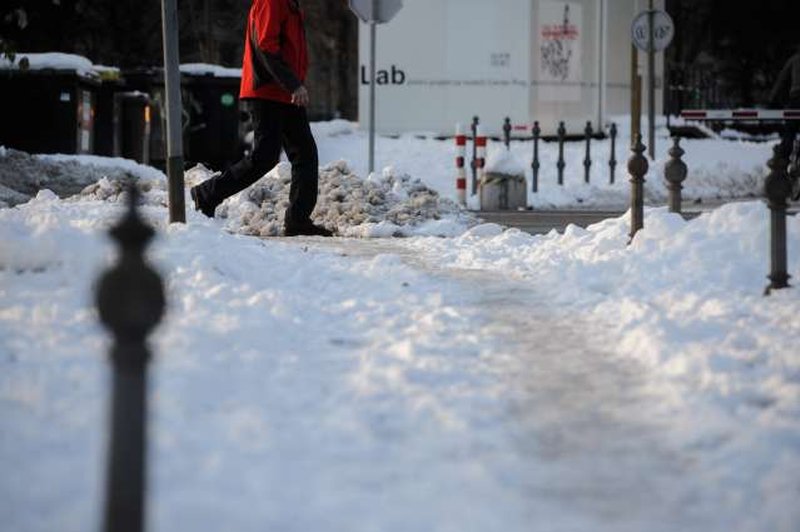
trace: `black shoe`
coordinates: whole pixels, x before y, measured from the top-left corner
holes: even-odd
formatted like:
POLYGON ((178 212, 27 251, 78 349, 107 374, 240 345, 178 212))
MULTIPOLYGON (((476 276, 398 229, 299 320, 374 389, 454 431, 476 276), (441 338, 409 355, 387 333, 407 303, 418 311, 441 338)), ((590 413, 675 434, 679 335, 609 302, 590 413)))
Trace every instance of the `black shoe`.
POLYGON ((190 194, 193 201, 195 210, 200 212, 206 216, 210 218, 214 218, 214 213, 215 209, 206 207, 201 204, 197 191, 197 187, 192 187, 190 190, 190 194))
POLYGON ((284 228, 284 236, 290 237, 293 236, 313 236, 332 237, 334 233, 321 225, 316 225, 309 221, 301 224, 287 224, 284 228))

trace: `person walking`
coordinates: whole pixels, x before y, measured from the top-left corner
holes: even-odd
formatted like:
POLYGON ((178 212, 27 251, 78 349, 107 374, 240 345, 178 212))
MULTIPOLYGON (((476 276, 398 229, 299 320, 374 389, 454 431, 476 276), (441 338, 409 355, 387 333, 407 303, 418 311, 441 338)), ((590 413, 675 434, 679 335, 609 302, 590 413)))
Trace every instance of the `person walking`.
POLYGON ((292 175, 289 197, 289 205, 285 212, 284 236, 310 235, 333 236, 330 230, 311 221, 311 214, 317 202, 319 174, 317 147, 309 125, 306 109, 309 102, 309 94, 304 84, 308 68, 308 60, 303 13, 298 0, 252 0, 247 20, 240 92, 240 99, 248 104, 254 129, 254 141, 252 150, 248 155, 219 174, 192 188, 190 192, 196 210, 212 218, 216 207, 226 198, 252 185, 279 162, 281 149, 285 151, 290 162, 292 175))

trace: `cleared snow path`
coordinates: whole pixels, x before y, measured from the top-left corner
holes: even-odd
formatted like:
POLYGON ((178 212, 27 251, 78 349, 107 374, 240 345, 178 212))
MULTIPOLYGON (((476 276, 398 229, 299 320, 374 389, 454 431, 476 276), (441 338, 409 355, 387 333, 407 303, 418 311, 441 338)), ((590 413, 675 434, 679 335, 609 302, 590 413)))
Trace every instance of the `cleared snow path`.
MULTIPOLYGON (((659 367, 614 352, 609 324, 565 314, 564 301, 551 301, 556 274, 512 277, 495 269, 521 260, 504 248, 488 254, 475 242, 466 251, 479 256, 461 263, 446 254, 465 245, 465 239, 259 239, 224 233, 217 223, 190 212, 190 223, 164 226, 164 207, 148 205, 141 210, 160 230, 150 256, 164 277, 171 308, 152 340, 155 356, 151 369, 150 530, 324 532, 483 532, 796 531, 793 423, 772 432, 753 431, 736 438, 749 423, 721 416, 715 402, 662 383, 659 367), (774 447, 760 443, 778 433, 774 447), (465 264, 470 271, 440 264, 465 264)), ((19 532, 96 530, 101 507, 107 398, 107 336, 100 330, 91 302, 91 284, 114 250, 101 234, 118 215, 120 206, 99 200, 63 201, 42 192, 32 203, 0 211, 5 247, 0 248, 0 458, 0 515, 6 528, 19 532)), ((578 264, 563 277, 577 283, 580 273, 603 286, 603 276, 578 264)), ((604 233, 624 233, 623 224, 612 221, 604 233)), ((467 239, 498 229, 479 225, 467 239)), ((510 232, 501 239, 529 241, 529 236, 510 232)), ((564 237, 580 238, 577 229, 564 237)))
MULTIPOLYGON (((312 240, 311 246, 360 257, 397 256, 417 270, 438 279, 444 300, 470 315, 475 328, 470 332, 491 346, 485 363, 502 389, 499 409, 487 414, 492 418, 474 417, 466 431, 468 455, 450 458, 482 470, 497 482, 496 491, 486 491, 483 498, 473 498, 467 486, 452 486, 453 494, 438 493, 426 503, 436 507, 440 497, 453 498, 462 505, 457 514, 441 513, 432 523, 417 522, 422 528, 436 530, 492 530, 490 522, 473 521, 470 512, 504 523, 504 530, 591 531, 730 530, 741 524, 736 511, 711 488, 696 458, 668 444, 672 422, 659 407, 661 392, 649 386, 637 362, 612 356, 613 348, 605 339, 603 323, 586 323, 548 303, 531 283, 482 271, 437 267, 399 240, 312 240), (487 446, 484 431, 494 435, 495 440, 487 446)), ((417 480, 424 486, 427 479, 423 476, 417 480)), ((400 429, 413 432, 413 426, 400 429)))

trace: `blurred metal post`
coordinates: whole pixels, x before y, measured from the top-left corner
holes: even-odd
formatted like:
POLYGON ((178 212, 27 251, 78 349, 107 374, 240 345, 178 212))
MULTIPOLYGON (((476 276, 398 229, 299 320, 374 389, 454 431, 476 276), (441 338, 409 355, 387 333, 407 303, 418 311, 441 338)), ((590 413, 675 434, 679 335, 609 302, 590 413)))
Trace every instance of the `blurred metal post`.
POLYGON ((616 123, 611 123, 610 134, 611 141, 610 152, 610 158, 609 162, 610 170, 610 174, 609 183, 613 185, 615 182, 615 169, 617 164, 617 160, 615 159, 616 139, 618 133, 616 123))
POLYGON ((770 260, 771 270, 769 275, 770 283, 765 291, 765 295, 769 295, 772 290, 787 288, 790 276, 787 271, 787 238, 786 215, 789 197, 791 193, 791 183, 787 173, 788 162, 778 144, 773 149, 773 156, 767 163, 770 170, 765 182, 765 193, 770 211, 770 260))
POLYGON ((532 171, 532 193, 538 193, 538 182, 540 165, 539 156, 539 142, 541 131, 538 121, 535 121, 532 131, 533 139, 533 148, 532 171))
POLYGON ((680 138, 676 136, 673 140, 674 144, 672 148, 668 151, 670 157, 669 161, 665 164, 665 178, 668 182, 669 198, 669 211, 675 213, 681 213, 682 193, 682 184, 687 175, 687 165, 682 161, 681 157, 685 153, 679 144, 680 138))
POLYGON ((641 79, 638 73, 638 51, 635 45, 631 44, 631 101, 630 105, 631 113, 631 122, 630 127, 631 131, 630 144, 632 148, 635 144, 634 140, 637 134, 641 133, 641 79))
POLYGON ((586 126, 584 132, 585 133, 586 151, 585 158, 583 162, 585 169, 585 182, 586 184, 590 183, 590 174, 591 166, 590 147, 591 139, 593 132, 591 121, 587 121, 586 126))
MULTIPOLYGON (((368 172, 373 174, 375 167, 375 125, 376 103, 376 34, 377 22, 374 18, 368 22, 370 29, 370 88, 369 131, 369 165, 368 172)), ((372 0, 372 10, 373 16, 377 11, 377 0, 372 0)))
POLYGON ((186 222, 183 165, 181 84, 179 64, 179 54, 178 23, 176 0, 162 0, 162 19, 165 83, 167 118, 166 122, 168 139, 167 147, 168 151, 167 158, 169 222, 186 222))
POLYGON ((504 135, 504 142, 507 150, 510 150, 510 139, 512 127, 511 125, 511 121, 510 117, 506 117, 504 121, 503 129, 504 135))
POLYGON ((129 202, 127 215, 109 232, 121 250, 117 264, 100 278, 96 292, 96 303, 101 320, 114 336, 111 358, 113 366, 110 450, 108 456, 107 489, 104 513, 104 532, 139 532, 143 530, 145 519, 147 410, 146 405, 146 368, 150 355, 145 342, 148 334, 160 320, 165 306, 163 286, 159 275, 149 267, 144 259, 144 249, 154 234, 153 229, 143 223, 136 211, 137 189, 132 183, 129 187, 129 202))
POLYGON ((649 22, 649 42, 647 55, 648 59, 648 128, 649 156, 651 160, 655 160, 655 39, 654 35, 655 27, 655 15, 654 0, 649 0, 649 10, 648 14, 649 22))
POLYGON ((643 205, 645 176, 648 170, 649 166, 647 158, 642 155, 646 149, 641 140, 641 134, 637 134, 635 138, 635 143, 631 150, 635 153, 628 161, 628 170, 630 175, 631 189, 631 221, 630 244, 638 231, 643 228, 644 224, 643 205))
POLYGON ((557 162, 558 176, 558 184, 563 186, 564 180, 564 170, 565 166, 564 153, 564 144, 566 132, 565 127, 565 123, 561 121, 558 128, 557 132, 558 138, 558 158, 557 162))
POLYGON ((478 116, 474 116, 471 124, 472 140, 473 140, 472 147, 472 157, 471 161, 472 181, 471 193, 473 196, 477 193, 478 183, 477 174, 478 170, 477 165, 477 130, 480 120, 478 116))

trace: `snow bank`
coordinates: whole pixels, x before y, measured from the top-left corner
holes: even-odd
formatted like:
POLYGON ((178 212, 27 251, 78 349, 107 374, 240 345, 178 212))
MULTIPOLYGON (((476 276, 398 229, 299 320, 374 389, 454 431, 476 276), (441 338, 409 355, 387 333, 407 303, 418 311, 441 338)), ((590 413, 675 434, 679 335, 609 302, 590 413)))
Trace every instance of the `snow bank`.
MULTIPOLYGON (((455 236, 478 222, 475 217, 417 180, 388 168, 364 180, 352 173, 345 161, 339 161, 320 168, 319 200, 313 215, 314 220, 336 230, 343 236, 364 237, 381 237, 418 235, 455 236)), ((0 206, 13 206, 26 202, 42 189, 50 190, 60 197, 76 196, 70 201, 91 200, 117 202, 121 200, 127 181, 134 178, 143 194, 142 205, 167 206, 167 189, 166 176, 156 169, 125 159, 95 156, 41 155, 32 156, 12 149, 3 149, 0 153, 0 206)), ((216 212, 228 231, 247 235, 277 236, 282 232, 284 212, 288 204, 291 170, 289 163, 281 163, 254 185, 225 201, 216 212)), ((186 186, 192 186, 210 177, 213 173, 201 164, 185 173, 186 186)), ((187 208, 192 209, 192 199, 187 195, 187 208)))
MULTIPOLYGON (((316 208, 312 216, 315 221, 337 231, 343 236, 362 237, 379 237, 420 235, 451 236, 462 232, 477 221, 453 202, 442 198, 419 180, 403 174, 397 174, 390 168, 365 180, 352 173, 345 161, 338 161, 320 168, 319 196, 316 208)), ((289 163, 281 163, 253 186, 225 201, 217 210, 217 216, 223 219, 226 230, 247 235, 276 236, 282 232, 284 212, 288 204, 291 170, 289 163)), ((210 177, 211 171, 198 165, 186 173, 187 185, 193 185, 210 177)))
POLYGON ((83 155, 34 155, 5 147, 0 152, 0 205, 11 206, 24 203, 32 198, 42 189, 50 190, 63 198, 79 193, 86 187, 103 179, 119 182, 132 178, 148 183, 165 181, 166 177, 159 170, 125 159, 83 155))
MULTIPOLYGON (((452 240, 416 239, 404 243, 413 251, 456 269, 490 270, 500 275, 525 279, 571 315, 602 324, 610 333, 609 351, 646 369, 653 388, 672 398, 662 404, 666 418, 686 416, 685 405, 692 404, 692 413, 680 423, 685 428, 671 434, 672 443, 690 453, 703 453, 715 466, 716 486, 738 486, 748 515, 736 528, 743 530, 792 530, 800 520, 797 510, 782 513, 800 493, 797 473, 800 469, 800 354, 797 343, 800 338, 800 293, 796 287, 763 297, 769 265, 769 210, 760 201, 726 205, 689 222, 660 208, 646 210, 645 227, 628 246, 630 214, 582 229, 571 225, 564 234, 532 235, 490 224, 481 225, 452 240)), ((800 279, 800 214, 788 217, 789 272, 794 280, 800 279)))

